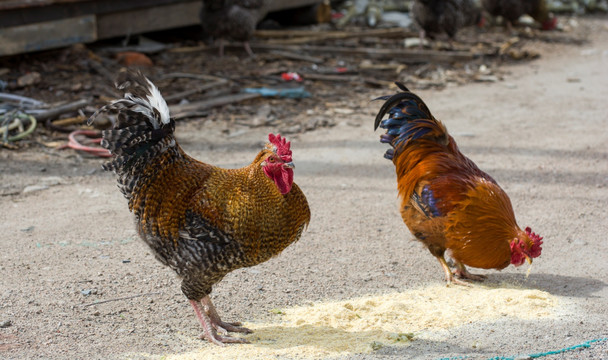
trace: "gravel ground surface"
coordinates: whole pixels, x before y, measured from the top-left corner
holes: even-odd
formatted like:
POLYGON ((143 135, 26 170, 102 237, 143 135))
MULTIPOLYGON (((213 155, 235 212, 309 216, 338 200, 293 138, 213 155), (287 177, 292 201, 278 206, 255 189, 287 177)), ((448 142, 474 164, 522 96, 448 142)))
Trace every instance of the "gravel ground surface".
MULTIPOLYGON (((343 94, 350 107, 346 110, 329 105, 320 116, 334 119, 336 126, 290 136, 297 168, 295 180, 307 195, 314 218, 301 240, 267 263, 232 273, 213 289, 212 299, 226 320, 242 320, 257 331, 249 337, 253 344, 218 348, 198 339, 199 326, 173 272, 161 266, 135 234, 131 216, 111 174, 100 171, 102 160, 79 155, 70 150, 51 150, 34 147, 17 151, 0 150, 0 180, 4 195, 0 197, 0 278, 0 357, 8 359, 86 359, 289 358, 416 359, 511 357, 552 351, 608 337, 607 236, 608 172, 608 65, 608 30, 604 19, 589 20, 595 29, 588 43, 578 46, 563 44, 539 44, 544 56, 528 64, 506 68, 505 81, 418 91, 438 119, 442 119, 464 152, 489 173, 509 192, 520 226, 528 225, 545 237, 542 255, 526 277, 527 269, 509 267, 502 271, 476 271, 490 276, 486 282, 471 290, 443 286, 443 274, 436 260, 411 237, 398 215, 394 167, 381 157, 385 149, 372 129, 374 115, 380 105, 369 100, 395 90, 385 89, 343 94), (364 296, 371 297, 362 316, 341 317, 346 306, 356 306, 364 296), (380 325, 366 315, 384 305, 390 318, 380 325), (412 322, 398 317, 404 311, 413 311, 412 322), (409 308, 399 308, 401 299, 407 299, 409 308), (481 301, 492 294, 494 302, 481 301), (297 321, 292 314, 303 314, 297 321)), ((225 167, 243 166, 252 160, 271 127, 247 128, 239 133, 226 134, 230 124, 211 121, 178 122, 176 133, 183 148, 197 159, 225 167)), ((580 350, 547 356, 543 359, 608 359, 606 340, 580 350)))

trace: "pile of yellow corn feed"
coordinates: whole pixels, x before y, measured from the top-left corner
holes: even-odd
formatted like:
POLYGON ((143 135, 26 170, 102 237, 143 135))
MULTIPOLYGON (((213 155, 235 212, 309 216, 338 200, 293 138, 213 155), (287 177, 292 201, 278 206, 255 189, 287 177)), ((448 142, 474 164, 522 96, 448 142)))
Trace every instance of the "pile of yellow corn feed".
POLYGON ((403 292, 364 297, 343 301, 317 303, 310 306, 296 307, 277 311, 277 321, 273 323, 246 323, 255 333, 245 336, 252 343, 245 345, 232 345, 221 348, 207 343, 201 343, 200 349, 189 353, 168 355, 166 359, 199 359, 203 358, 224 359, 246 358, 251 359, 265 359, 276 357, 311 359, 342 356, 355 353, 367 353, 386 345, 406 345, 411 341, 416 341, 416 337, 420 332, 447 329, 474 322, 490 322, 507 317, 522 319, 534 319, 552 316, 558 303, 558 299, 546 292, 528 289, 445 286, 437 285, 403 292))

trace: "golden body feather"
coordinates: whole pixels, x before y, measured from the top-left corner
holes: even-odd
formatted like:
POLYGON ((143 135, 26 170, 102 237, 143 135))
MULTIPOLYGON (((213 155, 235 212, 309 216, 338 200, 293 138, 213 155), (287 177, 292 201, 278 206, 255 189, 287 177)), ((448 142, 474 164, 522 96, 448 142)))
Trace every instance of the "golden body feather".
POLYGON ((273 153, 266 149, 261 151, 250 165, 237 169, 224 169, 201 162, 190 157, 180 149, 181 161, 169 161, 160 156, 158 164, 151 164, 148 170, 156 175, 147 177, 150 181, 143 183, 140 191, 134 192, 129 203, 130 210, 136 214, 140 214, 141 229, 150 228, 165 241, 180 242, 180 231, 186 222, 186 209, 198 214, 212 225, 235 241, 239 242, 245 251, 248 261, 244 266, 250 266, 264 261, 277 254, 299 238, 303 226, 309 225, 310 213, 306 198, 298 186, 294 184, 290 192, 284 195, 279 192, 275 184, 263 173, 261 163, 273 153))

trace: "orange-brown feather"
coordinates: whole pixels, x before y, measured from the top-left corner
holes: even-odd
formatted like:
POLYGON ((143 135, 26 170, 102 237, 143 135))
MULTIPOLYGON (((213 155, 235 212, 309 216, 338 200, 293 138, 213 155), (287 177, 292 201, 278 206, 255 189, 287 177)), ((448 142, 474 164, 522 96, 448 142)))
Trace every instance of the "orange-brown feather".
POLYGON ((464 264, 475 267, 500 269, 506 267, 510 260, 509 241, 515 237, 518 230, 509 198, 490 176, 482 171, 459 151, 451 137, 447 145, 427 140, 420 140, 413 142, 394 158, 397 171, 399 193, 402 200, 402 217, 412 233, 425 240, 422 240, 437 257, 443 250, 450 249, 454 258, 464 264), (438 200, 436 205, 440 212, 447 216, 428 218, 416 205, 411 195, 415 192, 420 193, 424 186, 429 187, 438 200))
POLYGON ((511 257, 510 242, 518 235, 519 229, 516 223, 515 217, 509 197, 498 185, 483 178, 477 178, 474 187, 470 188, 463 200, 459 201, 456 205, 456 209, 449 214, 447 218, 445 230, 447 248, 452 249, 452 255, 456 260, 473 267, 488 269, 492 268, 501 269, 509 265, 511 257))

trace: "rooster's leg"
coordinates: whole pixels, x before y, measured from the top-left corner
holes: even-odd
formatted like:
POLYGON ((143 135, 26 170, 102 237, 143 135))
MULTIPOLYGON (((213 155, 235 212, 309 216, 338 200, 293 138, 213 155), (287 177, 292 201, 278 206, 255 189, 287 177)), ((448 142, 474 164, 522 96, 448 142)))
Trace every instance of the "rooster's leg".
POLYGON ((424 41, 426 34, 425 30, 421 29, 419 32, 419 42, 420 40, 418 47, 421 51, 423 49, 424 41))
POLYGON ((472 286, 471 284, 465 281, 455 278, 453 274, 444 257, 442 256, 436 256, 442 267, 445 273, 446 280, 447 284, 448 285, 453 284, 452 283, 465 286, 472 286))
POLYGON ((219 57, 223 57, 224 53, 224 39, 220 38, 219 41, 219 57))
POLYGON ((506 30, 508 35, 515 35, 513 24, 511 21, 507 20, 506 23, 506 30))
POLYGON ((245 41, 243 44, 244 47, 247 52, 251 58, 255 58, 256 56, 253 52, 248 41, 245 41))
POLYGON ((208 309, 208 314, 210 318, 212 326, 219 332, 226 336, 228 332, 236 332, 248 334, 248 333, 252 333, 252 330, 241 326, 242 324, 239 322, 231 322, 233 323, 224 322, 221 320, 209 296, 205 296, 201 301, 203 308, 208 309))
POLYGON ((201 337, 217 345, 224 346, 225 343, 249 343, 246 339, 224 336, 218 335, 214 325, 208 313, 207 313, 209 308, 205 309, 201 304, 201 302, 194 300, 189 300, 203 328, 203 333, 201 337))
POLYGON ((477 281, 481 281, 487 278, 487 276, 479 274, 472 274, 466 269, 465 265, 457 261, 455 261, 457 268, 455 272, 454 273, 455 275, 462 279, 468 279, 477 281))

